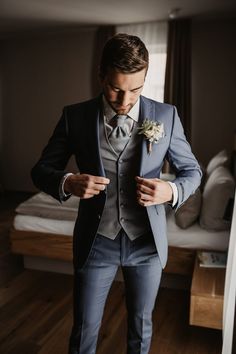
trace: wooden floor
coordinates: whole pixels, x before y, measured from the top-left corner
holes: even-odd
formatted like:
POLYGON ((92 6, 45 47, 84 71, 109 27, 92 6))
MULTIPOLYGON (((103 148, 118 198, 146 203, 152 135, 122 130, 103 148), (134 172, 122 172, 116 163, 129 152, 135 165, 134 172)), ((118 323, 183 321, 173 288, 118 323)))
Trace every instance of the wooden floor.
MULTIPOLYGON (((13 211, 18 202, 22 200, 25 196, 19 194, 0 197, 0 339, 0 353, 9 354, 67 354, 68 342, 72 321, 72 276, 38 271, 24 270, 21 257, 10 253, 8 233, 14 215, 13 211)), ((161 288, 157 300, 154 315, 153 339, 150 354, 221 354, 221 331, 189 326, 188 322, 189 306, 189 292, 184 290, 161 288)), ((100 334, 97 354, 125 354, 126 328, 126 311, 124 301, 124 290, 122 282, 114 282, 106 305, 103 322, 100 334)))

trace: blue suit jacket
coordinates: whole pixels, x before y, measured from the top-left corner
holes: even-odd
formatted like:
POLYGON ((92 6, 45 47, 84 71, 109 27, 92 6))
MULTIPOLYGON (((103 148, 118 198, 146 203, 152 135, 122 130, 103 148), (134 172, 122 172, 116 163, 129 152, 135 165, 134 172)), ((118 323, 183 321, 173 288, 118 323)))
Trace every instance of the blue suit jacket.
MULTIPOLYGON (((102 100, 100 95, 98 98, 77 104, 65 107, 62 116, 53 133, 39 160, 32 170, 32 179, 38 188, 60 200, 59 191, 60 181, 66 172, 65 168, 70 157, 74 153, 79 172, 99 176, 106 176, 100 155, 99 142, 99 116, 102 112, 102 100)), ((139 125, 146 118, 163 123, 165 136, 159 140, 157 144, 153 144, 152 153, 148 155, 147 146, 147 141, 143 139, 140 164, 140 176, 147 178, 159 178, 165 157, 170 162, 176 173, 175 183, 178 190, 178 201, 176 209, 193 193, 200 184, 201 176, 201 170, 184 135, 183 129, 175 107, 167 104, 160 103, 140 96, 140 108, 139 125)), ((90 199, 81 199, 74 231, 73 245, 74 265, 82 268, 87 259, 95 237, 106 200, 106 190, 90 199)), ((147 212, 162 266, 166 265, 168 247, 166 233, 166 221, 164 205, 147 206, 147 212)))

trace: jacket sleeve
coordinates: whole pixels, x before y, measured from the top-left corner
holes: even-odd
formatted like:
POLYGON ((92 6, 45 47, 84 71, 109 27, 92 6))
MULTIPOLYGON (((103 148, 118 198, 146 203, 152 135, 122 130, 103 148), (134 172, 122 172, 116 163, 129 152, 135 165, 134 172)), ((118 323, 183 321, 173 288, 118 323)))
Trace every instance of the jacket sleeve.
POLYGON ((60 201, 59 189, 60 183, 63 177, 68 171, 64 171, 69 159, 72 155, 72 151, 69 140, 69 133, 67 117, 66 112, 66 108, 64 108, 63 113, 48 143, 44 149, 40 158, 36 165, 32 168, 31 173, 32 180, 36 187, 60 201))
POLYGON ((175 206, 176 210, 188 199, 190 195, 194 193, 198 186, 200 185, 202 174, 200 167, 196 159, 191 150, 191 148, 185 137, 182 125, 176 109, 177 108, 173 107, 173 123, 171 136, 169 148, 167 154, 167 158, 170 163, 173 167, 176 175, 176 179, 172 181, 176 184, 178 191, 178 200, 175 206))

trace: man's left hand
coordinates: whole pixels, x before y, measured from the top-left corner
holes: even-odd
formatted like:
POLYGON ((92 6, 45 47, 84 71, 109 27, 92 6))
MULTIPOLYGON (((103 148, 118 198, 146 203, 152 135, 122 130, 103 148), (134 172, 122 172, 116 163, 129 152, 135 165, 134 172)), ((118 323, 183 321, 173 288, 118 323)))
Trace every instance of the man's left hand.
POLYGON ((137 197, 138 203, 142 206, 148 206, 172 201, 173 196, 173 192, 171 187, 169 183, 160 179, 156 178, 150 179, 142 178, 137 176, 135 179, 136 179, 137 185, 137 197))

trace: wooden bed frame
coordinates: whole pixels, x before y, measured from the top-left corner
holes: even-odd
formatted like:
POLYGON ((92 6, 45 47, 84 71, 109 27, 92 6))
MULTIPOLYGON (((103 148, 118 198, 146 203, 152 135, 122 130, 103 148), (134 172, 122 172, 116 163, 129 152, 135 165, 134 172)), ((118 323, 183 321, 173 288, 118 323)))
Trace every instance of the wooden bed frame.
MULTIPOLYGON (((73 256, 72 255, 72 236, 38 232, 32 231, 20 231, 13 228, 10 232, 11 248, 12 252, 18 254, 25 256, 29 256, 54 260, 72 263, 73 256)), ((193 249, 184 248, 169 246, 168 253, 168 262, 163 272, 182 275, 192 276, 197 250, 193 249)), ((232 151, 231 164, 231 172, 236 179, 236 150, 232 151)))
MULTIPOLYGON (((10 232, 11 247, 12 253, 21 254, 25 256, 30 256, 39 257, 62 261, 71 262, 73 258, 72 253, 72 238, 71 236, 29 231, 21 231, 13 229, 10 232)), ((170 273, 184 275, 192 275, 195 260, 196 250, 169 246, 169 250, 168 261, 164 271, 170 273)))

